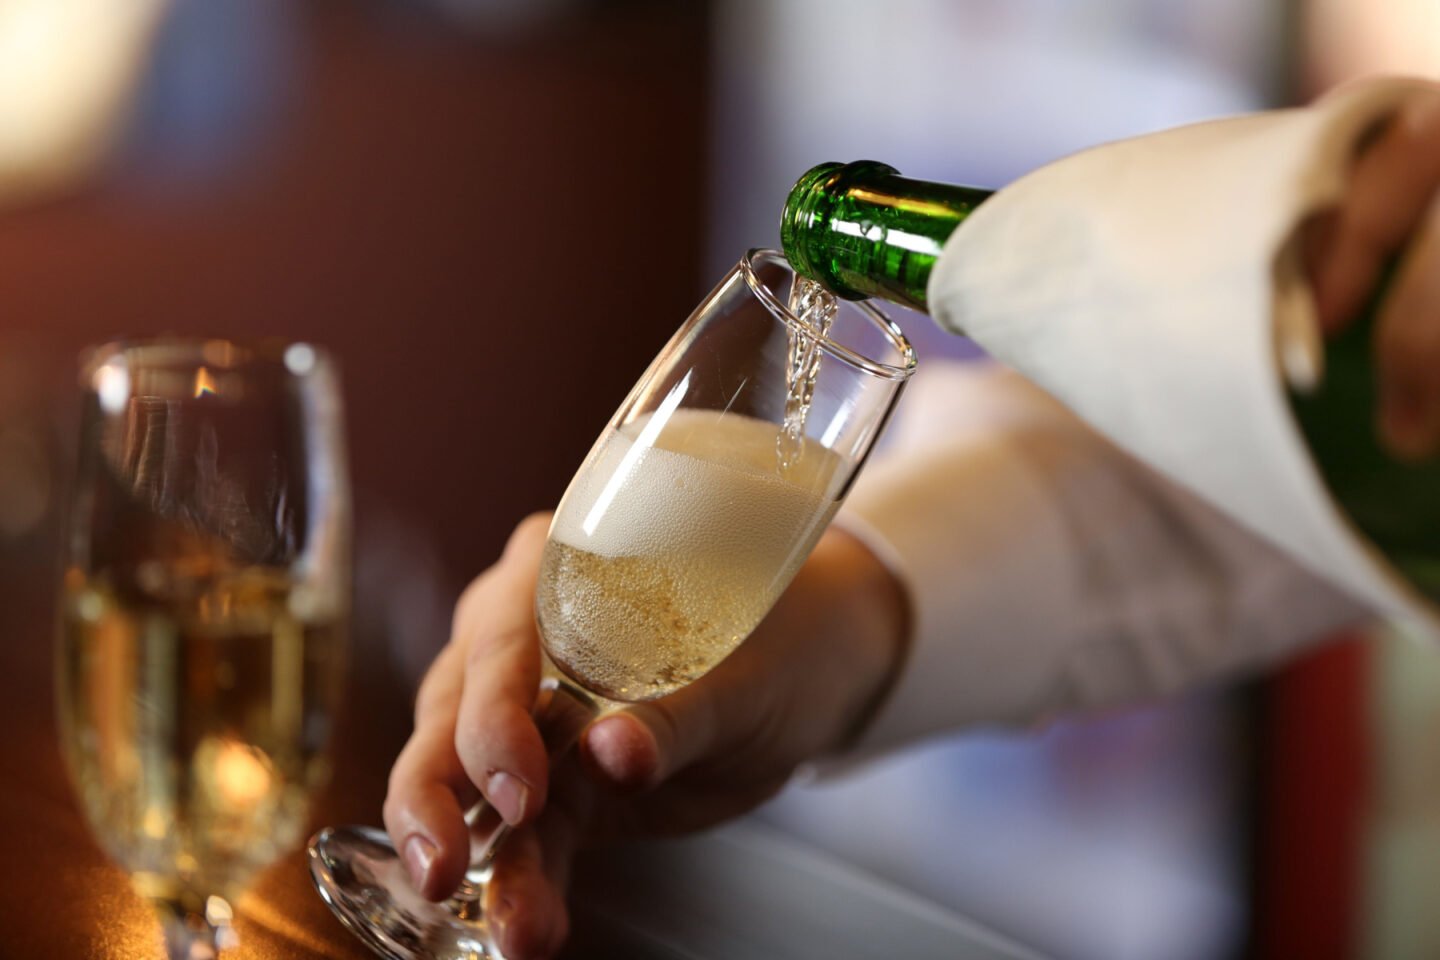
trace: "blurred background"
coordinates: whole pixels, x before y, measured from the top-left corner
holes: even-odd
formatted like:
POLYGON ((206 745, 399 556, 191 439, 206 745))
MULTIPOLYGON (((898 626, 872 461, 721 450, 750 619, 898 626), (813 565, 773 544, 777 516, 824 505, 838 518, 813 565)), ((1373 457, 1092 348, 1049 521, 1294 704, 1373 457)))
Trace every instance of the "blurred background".
MULTIPOLYGON (((714 0, 679 4, 645 0, 0 0, 0 586, 1 668, 42 670, 49 660, 50 587, 75 429, 74 356, 87 342, 165 333, 306 339, 329 346, 343 363, 358 509, 358 635, 346 732, 388 759, 405 738, 410 684, 447 636, 450 603, 525 513, 549 507, 636 376, 701 295, 748 246, 775 245, 779 206, 796 175, 820 160, 883 159, 911 176, 995 187, 1044 162, 1104 140, 1239 111, 1299 103, 1338 83, 1378 71, 1440 76, 1440 0, 714 0)), ((1344 638, 1250 685, 1035 731, 981 732, 918 748, 841 782, 794 787, 758 815, 923 899, 975 918, 1048 954, 1079 959, 1440 956, 1440 757, 1427 745, 1440 728, 1440 657, 1378 635, 1344 638)), ((336 786, 353 820, 374 821, 384 789, 383 766, 336 786)), ((48 690, 0 707, 15 737, 50 737, 48 690)), ((927 363, 974 356, 914 316, 901 319, 927 363)))

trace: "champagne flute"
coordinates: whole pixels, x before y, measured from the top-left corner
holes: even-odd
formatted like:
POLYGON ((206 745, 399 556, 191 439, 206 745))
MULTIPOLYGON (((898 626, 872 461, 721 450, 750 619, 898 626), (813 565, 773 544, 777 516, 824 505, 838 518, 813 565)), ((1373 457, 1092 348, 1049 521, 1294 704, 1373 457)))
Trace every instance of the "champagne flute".
POLYGON ((349 599, 350 506, 335 369, 325 355, 310 345, 157 340, 103 345, 82 357, 83 415, 79 466, 66 535, 58 672, 61 741, 82 809, 99 841, 160 916, 169 958, 203 960, 235 942, 230 904, 256 872, 304 839, 310 795, 327 774, 322 753, 338 696, 349 599))
MULTIPOLYGON (((594 717, 629 703, 661 697, 705 675, 747 636, 790 582, 844 498, 915 365, 914 352, 898 328, 868 303, 837 302, 806 281, 798 281, 781 254, 751 250, 696 309, 633 388, 577 472, 554 517, 541 563, 535 607, 544 653, 544 676, 534 712, 553 763, 594 717)), ((344 924, 381 956, 401 960, 501 957, 485 919, 491 861, 508 828, 484 802, 470 812, 471 865, 456 895, 437 905, 417 894, 384 831, 362 827, 326 828, 310 843, 311 867, 318 890, 344 924)))

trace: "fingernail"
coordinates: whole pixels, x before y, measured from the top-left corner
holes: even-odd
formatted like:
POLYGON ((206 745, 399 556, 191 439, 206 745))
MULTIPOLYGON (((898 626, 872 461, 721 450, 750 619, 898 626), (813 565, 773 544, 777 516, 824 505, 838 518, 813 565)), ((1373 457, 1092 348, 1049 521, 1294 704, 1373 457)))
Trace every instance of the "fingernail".
POLYGON ((519 823, 525 815, 529 797, 529 790, 526 784, 519 778, 500 770, 489 777, 486 787, 486 795, 492 805, 507 823, 513 826, 519 823))
POLYGON ((659 746, 649 728, 635 717, 617 714, 596 722, 587 732, 587 756, 600 773, 616 787, 628 789, 638 789, 648 785, 656 774, 660 763, 659 746))
POLYGON ((402 852, 404 861, 412 883, 416 890, 423 890, 437 853, 436 846, 426 838, 418 834, 413 834, 405 841, 402 852))

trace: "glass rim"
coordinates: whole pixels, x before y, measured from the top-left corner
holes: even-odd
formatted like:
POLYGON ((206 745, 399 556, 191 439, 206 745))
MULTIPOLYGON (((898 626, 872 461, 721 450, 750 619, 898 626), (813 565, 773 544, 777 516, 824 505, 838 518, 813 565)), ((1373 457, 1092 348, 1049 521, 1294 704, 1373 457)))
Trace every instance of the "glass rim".
POLYGON ((789 326, 819 341, 820 348, 826 353, 875 377, 895 381, 906 381, 915 371, 918 362, 913 347, 898 325, 869 301, 839 298, 841 303, 856 309, 878 329, 900 356, 901 364, 888 363, 865 356, 828 335, 818 336, 815 328, 794 314, 766 284, 761 281, 756 271, 756 265, 762 263, 781 267, 795 276, 800 276, 786 258, 777 250, 765 248, 751 248, 742 259, 739 266, 749 288, 771 313, 789 326))
POLYGON ((254 364, 280 366, 297 379, 312 376, 335 366, 333 355, 325 347, 306 341, 277 337, 246 339, 215 337, 158 335, 118 338, 94 344, 83 349, 77 358, 80 383, 88 386, 97 370, 121 357, 128 363, 156 367, 208 366, 231 370, 254 364))

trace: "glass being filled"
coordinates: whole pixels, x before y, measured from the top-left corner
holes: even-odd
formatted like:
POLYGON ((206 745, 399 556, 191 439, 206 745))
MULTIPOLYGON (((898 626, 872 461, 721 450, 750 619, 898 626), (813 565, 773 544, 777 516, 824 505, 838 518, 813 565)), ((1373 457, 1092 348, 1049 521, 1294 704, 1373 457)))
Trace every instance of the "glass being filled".
MULTIPOLYGON (((839 302, 800 283, 779 253, 752 250, 695 310, 641 377, 579 468, 553 518, 541 564, 534 609, 544 650, 544 676, 533 713, 554 761, 596 716, 631 703, 663 697, 704 676, 748 636, 790 582, 837 511, 915 367, 915 354, 899 329, 870 304, 839 302)), ((509 830, 492 809, 482 804, 471 812, 471 868, 449 901, 431 904, 414 891, 389 839, 379 830, 361 827, 329 828, 311 841, 311 865, 318 889, 343 922, 381 956, 405 960, 500 957, 485 919, 492 858, 509 830)))

